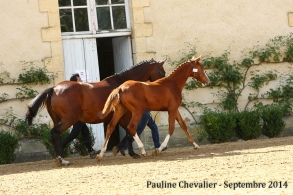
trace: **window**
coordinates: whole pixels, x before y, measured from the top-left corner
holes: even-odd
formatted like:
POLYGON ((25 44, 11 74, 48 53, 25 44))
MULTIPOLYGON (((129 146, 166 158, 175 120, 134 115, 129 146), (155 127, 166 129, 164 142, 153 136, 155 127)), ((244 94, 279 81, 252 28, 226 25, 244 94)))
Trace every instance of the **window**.
POLYGON ((61 29, 62 34, 92 34, 110 32, 121 32, 126 31, 130 32, 129 16, 128 11, 128 7, 127 0, 59 0, 59 9, 61 29))

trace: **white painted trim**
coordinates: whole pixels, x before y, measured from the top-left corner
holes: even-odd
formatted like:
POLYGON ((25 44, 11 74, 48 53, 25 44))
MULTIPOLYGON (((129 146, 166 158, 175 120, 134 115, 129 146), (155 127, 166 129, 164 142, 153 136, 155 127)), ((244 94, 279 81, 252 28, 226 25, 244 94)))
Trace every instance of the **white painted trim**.
MULTIPOLYGON (((66 36, 70 36, 71 39, 73 37, 71 36, 82 35, 86 35, 85 37, 88 38, 90 36, 86 36, 89 34, 93 35, 98 34, 103 34, 115 32, 129 32, 129 33, 121 35, 115 35, 118 36, 122 36, 129 35, 131 34, 130 23, 130 16, 129 5, 128 0, 124 0, 124 4, 102 5, 97 5, 95 4, 95 0, 87 0, 87 5, 85 6, 67 6, 59 7, 59 9, 71 9, 72 14, 73 26, 73 32, 61 32, 62 38, 66 36), (109 30, 97 31, 98 27, 97 15, 96 11, 96 7, 109 7, 110 11, 110 15, 111 25, 112 30, 109 30), (82 31, 76 32, 75 20, 74 15, 74 9, 76 9, 77 8, 86 8, 87 10, 88 15, 89 31, 82 31), (124 5, 125 10, 126 24, 127 29, 114 29, 112 7, 119 6, 121 6, 124 5)), ((95 37, 112 37, 112 35, 108 36, 102 36, 104 35, 95 37)), ((73 5, 73 0, 69 0, 71 1, 71 5, 73 5)), ((78 37, 80 38, 85 38, 83 37, 85 36, 78 37)), ((94 37, 96 36, 91 36, 94 37)))
POLYGON ((71 35, 62 35, 62 39, 64 40, 65 39, 72 39, 89 38, 97 38, 110 37, 127 36, 131 35, 131 32, 110 32, 108 33, 89 34, 85 34, 71 35))

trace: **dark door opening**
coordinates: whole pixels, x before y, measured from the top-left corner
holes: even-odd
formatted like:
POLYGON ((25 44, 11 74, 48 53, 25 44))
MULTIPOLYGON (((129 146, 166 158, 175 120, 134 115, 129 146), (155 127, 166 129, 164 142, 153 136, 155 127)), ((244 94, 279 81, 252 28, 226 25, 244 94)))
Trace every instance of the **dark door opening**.
MULTIPOLYGON (((98 38, 96 39, 98 55, 99 66, 100 76, 100 80, 102 80, 107 77, 112 75, 115 73, 114 66, 113 48, 112 43, 112 39, 113 38, 110 37, 106 38, 98 38)), ((107 147, 107 150, 110 150, 120 142, 119 128, 118 124, 110 137, 107 147)), ((108 122, 104 122, 104 132, 106 135, 106 133, 108 122)))

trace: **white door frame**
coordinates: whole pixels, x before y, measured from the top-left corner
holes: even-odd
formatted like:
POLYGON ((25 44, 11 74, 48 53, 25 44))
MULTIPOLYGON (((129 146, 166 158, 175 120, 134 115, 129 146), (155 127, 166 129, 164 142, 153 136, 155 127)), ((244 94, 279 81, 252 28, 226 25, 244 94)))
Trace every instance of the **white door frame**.
MULTIPOLYGON (((98 56, 96 42, 95 38, 89 39, 69 39, 63 40, 63 44, 64 66, 64 79, 69 80, 72 74, 84 72, 85 73, 82 77, 83 82, 96 82, 100 81, 100 77, 98 60, 98 56)), ((104 141, 104 126, 103 122, 98 124, 86 124, 92 129, 93 135, 95 139, 95 143, 93 147, 96 150, 101 149, 104 141)))
MULTIPOLYGON (((96 38, 80 38, 76 39, 63 39, 64 70, 64 79, 69 80, 70 76, 80 70, 85 70, 87 76, 84 82, 96 82, 100 81, 98 55, 96 44, 96 38)), ((114 65, 115 73, 119 73, 122 71, 127 69, 133 65, 132 53, 131 46, 131 41, 130 36, 122 36, 120 37, 113 37, 112 42, 113 47, 113 51, 114 65)), ((104 141, 104 126, 103 122, 98 124, 88 124, 92 129, 95 139, 95 144, 93 148, 97 150, 101 148, 104 141)), ((125 135, 125 130, 120 127, 119 129, 120 141, 125 135)))

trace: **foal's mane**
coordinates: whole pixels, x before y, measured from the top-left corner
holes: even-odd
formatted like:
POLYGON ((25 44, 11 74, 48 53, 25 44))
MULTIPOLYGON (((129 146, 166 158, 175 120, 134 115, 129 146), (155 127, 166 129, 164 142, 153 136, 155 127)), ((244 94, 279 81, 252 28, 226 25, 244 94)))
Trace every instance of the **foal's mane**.
POLYGON ((173 74, 173 73, 179 69, 184 65, 190 61, 190 60, 184 62, 178 66, 171 72, 169 76, 173 74))

